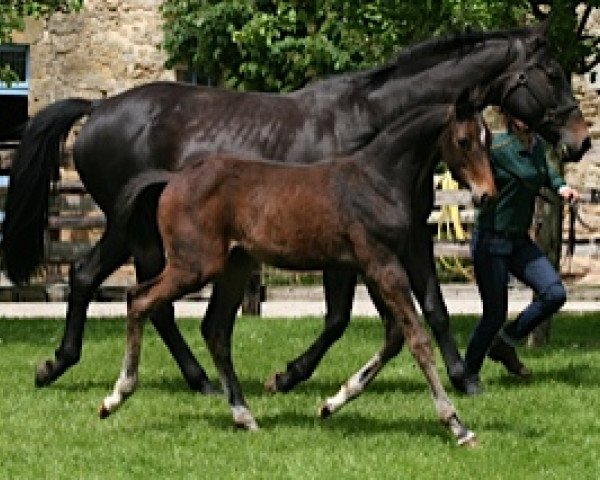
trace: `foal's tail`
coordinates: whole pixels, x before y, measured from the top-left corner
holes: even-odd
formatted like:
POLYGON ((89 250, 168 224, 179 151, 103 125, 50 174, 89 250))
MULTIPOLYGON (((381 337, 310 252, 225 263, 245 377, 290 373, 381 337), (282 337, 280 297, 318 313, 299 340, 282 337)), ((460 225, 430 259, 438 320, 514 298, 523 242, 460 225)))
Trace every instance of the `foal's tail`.
POLYGON ((3 223, 1 248, 4 267, 10 280, 16 283, 27 281, 41 261, 44 253, 43 232, 47 225, 50 182, 58 167, 60 139, 68 133, 75 121, 92 112, 96 102, 83 99, 73 98, 56 102, 43 109, 29 122, 13 159, 10 174, 10 181, 7 193, 5 209, 5 219, 3 223))
POLYGON ((156 206, 160 195, 173 173, 165 170, 157 170, 147 170, 137 175, 130 179, 122 190, 118 198, 119 211, 116 214, 116 223, 126 230, 132 227, 132 219, 143 214, 142 208, 150 209, 153 218, 156 214, 156 206))

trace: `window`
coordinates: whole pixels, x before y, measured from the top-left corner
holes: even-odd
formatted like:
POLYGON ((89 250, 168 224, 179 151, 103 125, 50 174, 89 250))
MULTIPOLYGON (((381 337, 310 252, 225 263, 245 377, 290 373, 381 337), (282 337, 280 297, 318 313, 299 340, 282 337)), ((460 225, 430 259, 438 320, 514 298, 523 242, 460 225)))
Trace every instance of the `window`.
POLYGON ((27 46, 21 45, 6 44, 0 46, 0 66, 9 65, 12 70, 17 74, 18 80, 12 83, 10 87, 0 81, 0 95, 8 95, 27 96, 28 92, 29 66, 29 50, 27 46))

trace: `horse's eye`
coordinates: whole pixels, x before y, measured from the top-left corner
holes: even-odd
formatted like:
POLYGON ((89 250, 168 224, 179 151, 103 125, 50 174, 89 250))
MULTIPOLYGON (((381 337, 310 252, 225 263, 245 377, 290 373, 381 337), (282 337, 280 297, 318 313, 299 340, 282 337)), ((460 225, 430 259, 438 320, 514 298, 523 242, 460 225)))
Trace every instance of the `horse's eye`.
POLYGON ((462 137, 464 138, 459 138, 457 142, 460 148, 464 150, 466 150, 470 149, 471 143, 470 139, 466 137, 462 137))

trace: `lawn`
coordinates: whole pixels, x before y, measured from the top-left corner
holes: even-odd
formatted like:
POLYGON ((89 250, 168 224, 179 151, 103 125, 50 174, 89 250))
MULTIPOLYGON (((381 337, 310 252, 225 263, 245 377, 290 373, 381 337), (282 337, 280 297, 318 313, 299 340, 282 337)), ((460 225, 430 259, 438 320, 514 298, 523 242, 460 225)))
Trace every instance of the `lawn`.
MULTIPOLYGON (((361 397, 324 422, 315 417, 320 400, 336 392, 340 384, 379 348, 383 331, 377 319, 356 317, 310 380, 289 394, 269 395, 262 392, 263 381, 310 342, 320 327, 321 319, 311 318, 299 320, 241 318, 236 325, 234 357, 247 398, 261 429, 254 433, 234 430, 224 397, 191 394, 152 328, 146 328, 139 390, 113 417, 100 421, 95 413, 101 399, 109 392, 119 371, 124 341, 123 320, 89 320, 82 361, 51 387, 38 390, 32 385, 35 365, 53 353, 63 328, 63 321, 54 319, 20 320, 0 318, 0 368, 2 384, 0 399, 0 479, 124 478, 303 479, 483 479, 595 479, 600 477, 600 314, 556 316, 551 345, 538 349, 522 349, 524 359, 536 374, 534 380, 526 385, 505 375, 497 364, 487 362, 482 373, 487 392, 475 399, 450 393, 464 420, 478 435, 481 444, 476 450, 461 449, 437 421, 425 382, 406 350, 388 366, 361 397)), ((212 378, 216 375, 201 341, 196 320, 181 319, 178 324, 212 378)), ((457 339, 463 349, 474 317, 452 318, 457 339)), ((448 382, 438 357, 438 368, 447 387, 448 382)))

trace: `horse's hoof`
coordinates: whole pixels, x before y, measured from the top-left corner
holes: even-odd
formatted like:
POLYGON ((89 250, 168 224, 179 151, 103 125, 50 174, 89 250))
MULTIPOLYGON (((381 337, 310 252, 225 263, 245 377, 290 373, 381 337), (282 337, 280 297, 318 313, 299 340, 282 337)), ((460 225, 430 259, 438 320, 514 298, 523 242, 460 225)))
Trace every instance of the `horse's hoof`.
POLYGON ((266 392, 271 393, 286 393, 294 387, 296 383, 290 382, 290 375, 285 372, 276 372, 265 382, 264 387, 266 392))
POLYGON ((280 374, 276 372, 276 373, 272 374, 265 382, 264 384, 264 388, 265 392, 270 393, 276 393, 278 392, 277 383, 277 379, 280 374))
POLYGON ((330 417, 333 413, 332 409, 331 409, 327 403, 326 403, 322 405, 321 405, 318 410, 318 414, 321 419, 324 420, 330 417))
POLYGON ((105 419, 109 417, 111 412, 110 411, 104 404, 103 402, 98 409, 99 418, 101 419, 105 419))
POLYGON ((235 406, 237 407, 232 407, 232 409, 234 424, 237 428, 246 430, 251 431, 255 431, 259 430, 258 425, 248 408, 243 406, 235 406))
POLYGON ((53 383, 59 375, 56 375, 56 371, 54 362, 50 360, 46 360, 38 365, 36 369, 35 376, 35 386, 39 388, 45 387, 53 383))

